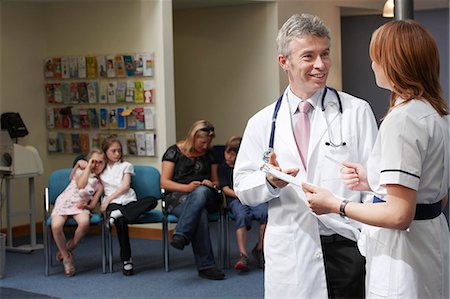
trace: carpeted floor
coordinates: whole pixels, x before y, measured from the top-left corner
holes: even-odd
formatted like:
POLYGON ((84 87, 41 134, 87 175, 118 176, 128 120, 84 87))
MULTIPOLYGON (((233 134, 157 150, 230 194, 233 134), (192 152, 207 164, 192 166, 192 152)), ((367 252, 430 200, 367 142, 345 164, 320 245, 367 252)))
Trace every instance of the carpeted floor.
MULTIPOLYGON (((52 274, 46 278, 44 274, 44 265, 43 250, 37 250, 29 254, 6 252, 6 258, 5 277, 0 280, 1 294, 0 298, 125 298, 249 298, 263 298, 263 272, 255 267, 254 262, 250 271, 241 273, 233 269, 225 269, 226 279, 222 281, 213 281, 200 278, 195 267, 192 251, 190 245, 181 251, 170 248, 170 272, 165 272, 163 268, 162 241, 158 240, 138 239, 132 239, 131 243, 136 275, 128 277, 122 276, 120 261, 118 254, 119 250, 117 239, 113 239, 114 249, 114 262, 115 272, 103 274, 101 270, 100 237, 91 235, 74 251, 77 271, 76 275, 71 278, 65 278, 62 265, 58 264, 52 268, 52 274)), ((250 252, 256 240, 257 229, 250 230, 248 248, 250 252)), ((238 257, 238 251, 233 234, 231 247, 233 264, 238 257)), ((215 242, 213 238, 213 247, 216 253, 215 242)))
POLYGON ((57 297, 53 297, 36 293, 23 291, 21 290, 10 288, 0 287, 0 298, 4 298, 13 299, 13 298, 22 299, 28 298, 33 299, 52 299, 50 298, 58 299, 57 297))

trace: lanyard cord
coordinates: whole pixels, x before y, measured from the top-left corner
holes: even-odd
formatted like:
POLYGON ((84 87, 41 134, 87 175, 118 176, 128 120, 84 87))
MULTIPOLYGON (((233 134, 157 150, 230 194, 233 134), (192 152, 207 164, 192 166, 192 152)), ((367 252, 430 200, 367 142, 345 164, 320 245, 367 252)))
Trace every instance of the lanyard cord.
POLYGON ((283 96, 283 94, 282 94, 277 101, 275 107, 274 112, 272 118, 271 131, 269 143, 269 150, 272 150, 273 148, 274 142, 274 138, 276 123, 277 115, 279 111, 281 104, 283 96))

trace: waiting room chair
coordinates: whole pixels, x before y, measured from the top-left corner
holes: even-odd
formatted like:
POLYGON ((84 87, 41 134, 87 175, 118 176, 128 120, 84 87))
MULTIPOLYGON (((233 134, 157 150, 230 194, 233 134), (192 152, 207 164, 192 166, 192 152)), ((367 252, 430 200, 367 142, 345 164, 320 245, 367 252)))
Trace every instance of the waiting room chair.
MULTIPOLYGON (((131 176, 131 184, 130 186, 136 193, 138 200, 147 197, 152 196, 157 199, 161 199, 160 178, 160 174, 158 170, 152 166, 134 165, 135 175, 131 176)), ((163 223, 163 214, 161 210, 153 209, 142 214, 134 224, 163 223)), ((107 235, 108 244, 107 248, 109 265, 109 271, 113 273, 113 261, 112 238, 112 234, 106 227, 106 221, 104 224, 104 230, 107 235)), ((166 260, 164 257, 164 264, 166 268, 166 260)), ((164 249, 164 244, 163 247, 163 255, 165 258, 164 249)))
MULTIPOLYGON (((220 203, 219 208, 217 212, 208 213, 208 218, 209 222, 217 222, 217 249, 219 261, 219 267, 222 268, 224 267, 224 250, 225 245, 224 224, 224 220, 223 203, 220 203)), ((170 267, 169 266, 169 231, 168 227, 169 223, 176 224, 179 218, 172 214, 167 211, 167 205, 164 196, 165 193, 162 189, 162 209, 164 218, 163 219, 163 233, 164 249, 165 267, 165 271, 168 272, 170 267)), ((222 193, 220 191, 218 196, 222 197, 222 193)))
MULTIPOLYGON (((50 174, 48 180, 48 185, 45 189, 45 205, 43 227, 44 250, 45 270, 45 274, 46 276, 50 275, 50 268, 54 266, 52 248, 51 216, 51 210, 56 201, 57 198, 65 189, 69 185, 70 181, 71 168, 67 168, 63 169, 57 170, 50 174)), ((106 259, 105 242, 103 228, 103 218, 101 214, 96 212, 93 212, 90 218, 90 226, 100 226, 102 230, 101 237, 101 245, 102 267, 103 273, 106 273, 106 259)), ((65 225, 69 227, 76 227, 77 223, 73 218, 69 217, 65 225)))

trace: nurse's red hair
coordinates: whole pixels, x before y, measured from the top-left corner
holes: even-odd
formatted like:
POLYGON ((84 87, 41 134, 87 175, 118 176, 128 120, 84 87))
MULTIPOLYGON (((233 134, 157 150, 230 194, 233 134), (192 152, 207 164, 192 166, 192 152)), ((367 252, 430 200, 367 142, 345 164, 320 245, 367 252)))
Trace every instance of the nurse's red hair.
POLYGON ((397 20, 386 23, 380 27, 373 33, 370 45, 369 53, 372 60, 381 65, 387 78, 393 87, 393 92, 391 96, 390 107, 393 107, 396 99, 400 97, 407 101, 414 99, 418 100, 423 99, 427 100, 441 116, 450 114, 447 102, 443 99, 439 76, 440 66, 438 49, 434 39, 428 30, 414 20, 397 20))

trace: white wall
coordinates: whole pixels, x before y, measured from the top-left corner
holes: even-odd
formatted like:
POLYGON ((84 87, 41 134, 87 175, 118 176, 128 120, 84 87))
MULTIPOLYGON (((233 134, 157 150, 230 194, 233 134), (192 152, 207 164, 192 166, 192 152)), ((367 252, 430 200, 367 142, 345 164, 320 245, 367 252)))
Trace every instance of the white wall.
MULTIPOLYGON (((112 1, 26 2, 1 2, 1 38, 2 50, 1 54, 2 84, 0 103, 1 113, 11 111, 20 113, 30 133, 27 137, 18 139, 20 144, 36 146, 41 155, 45 169, 44 175, 37 178, 36 183, 38 215, 38 220, 42 219, 43 210, 42 197, 48 174, 56 169, 71 166, 75 155, 59 154, 48 154, 46 146, 45 110, 43 61, 46 57, 70 55, 94 55, 142 52, 155 52, 155 107, 156 113, 157 157, 127 158, 130 162, 155 166, 159 169, 161 153, 175 140, 174 135, 175 123, 172 116, 174 112, 173 82, 172 31, 172 10, 171 1, 160 0, 158 1, 130 1, 124 2, 112 1)), ((27 187, 26 180, 16 180, 12 187, 15 207, 27 208, 27 187)), ((28 217, 17 218, 13 225, 28 223, 28 217)))
MULTIPOLYGON (((1 43, 2 47, 1 60, 2 78, 1 101, 1 112, 19 112, 30 134, 23 138, 19 138, 19 144, 35 146, 43 158, 44 166, 47 171, 49 160, 46 156, 45 105, 43 87, 42 60, 45 54, 46 45, 45 40, 45 19, 42 5, 29 3, 14 3, 2 2, 1 22, 2 26, 1 43)), ((28 183, 26 178, 11 181, 12 202, 11 211, 18 211, 28 208, 28 183)), ((43 202, 42 197, 46 176, 41 176, 35 179, 36 187, 36 201, 38 219, 42 219, 43 202)), ((28 218, 24 216, 16 219, 12 224, 27 223, 28 218)), ((5 215, 5 206, 1 214, 5 215)), ((1 220, 6 223, 5 217, 1 220)))
POLYGON ((276 100, 288 84, 286 76, 278 65, 275 39, 279 28, 292 14, 305 12, 315 14, 322 18, 331 31, 332 41, 332 48, 331 52, 333 63, 327 84, 338 89, 342 87, 341 73, 340 12, 339 8, 333 4, 320 2, 277 1, 277 3, 268 2, 225 7, 185 9, 174 11, 175 80, 176 116, 177 139, 182 139, 193 122, 199 119, 208 119, 216 126, 216 135, 215 144, 222 144, 232 135, 241 135, 249 118, 260 109, 276 100))
POLYGON ((248 118, 258 110, 275 100, 278 96, 279 91, 275 41, 277 30, 275 3, 260 4, 212 8, 178 10, 174 12, 175 79, 177 134, 177 139, 182 139, 193 122, 199 119, 208 119, 216 126, 216 144, 223 144, 232 135, 242 135, 248 118))

